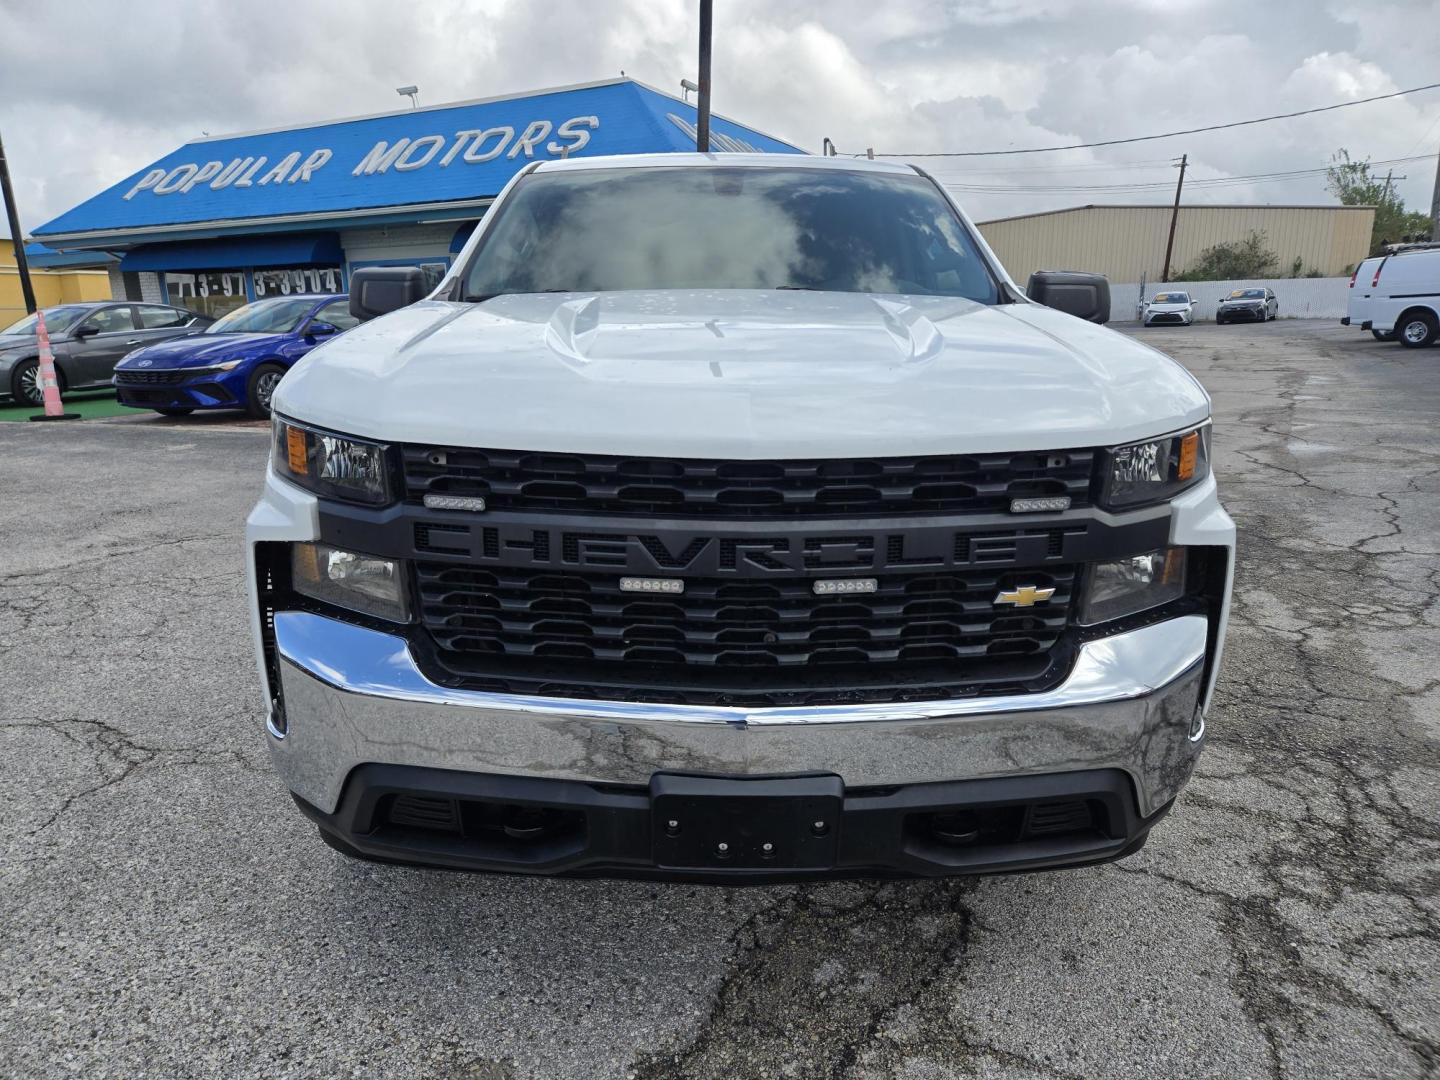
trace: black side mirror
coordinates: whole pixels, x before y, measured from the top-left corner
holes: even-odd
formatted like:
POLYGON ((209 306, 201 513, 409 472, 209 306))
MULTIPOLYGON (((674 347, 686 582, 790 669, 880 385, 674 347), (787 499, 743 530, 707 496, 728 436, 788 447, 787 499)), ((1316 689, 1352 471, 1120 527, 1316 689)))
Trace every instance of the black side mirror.
POLYGON ((1103 275, 1069 271, 1037 271, 1030 276, 1026 292, 1031 300, 1092 322, 1102 324, 1108 321, 1111 309, 1109 283, 1103 275))
POLYGON ((363 321, 398 310, 424 298, 433 289, 433 282, 423 269, 417 266, 364 267, 351 273, 349 285, 349 305, 352 316, 363 321))
POLYGON ((80 340, 97 335, 99 331, 98 327, 91 325, 83 325, 78 327, 73 331, 71 336, 76 340, 80 340))
POLYGON ((337 334, 340 332, 338 327, 331 323, 322 321, 315 321, 310 323, 306 331, 306 335, 311 337, 330 336, 337 334))

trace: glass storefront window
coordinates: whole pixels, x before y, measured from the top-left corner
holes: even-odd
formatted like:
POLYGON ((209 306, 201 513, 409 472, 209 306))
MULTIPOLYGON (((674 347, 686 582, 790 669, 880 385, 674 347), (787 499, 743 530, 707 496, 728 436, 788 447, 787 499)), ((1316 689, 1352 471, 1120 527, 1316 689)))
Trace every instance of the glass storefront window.
POLYGON ((165 278, 170 304, 216 318, 244 305, 247 301, 243 271, 214 271, 194 273, 166 273, 165 278))
POLYGON ((293 294, 338 293, 342 291, 342 276, 339 266, 322 266, 318 267, 258 269, 252 272, 256 299, 293 294))
POLYGON ((245 285, 247 272, 252 282, 255 299, 301 294, 342 293, 343 276, 339 266, 303 267, 185 273, 172 272, 165 275, 170 304, 218 318, 248 303, 245 285))

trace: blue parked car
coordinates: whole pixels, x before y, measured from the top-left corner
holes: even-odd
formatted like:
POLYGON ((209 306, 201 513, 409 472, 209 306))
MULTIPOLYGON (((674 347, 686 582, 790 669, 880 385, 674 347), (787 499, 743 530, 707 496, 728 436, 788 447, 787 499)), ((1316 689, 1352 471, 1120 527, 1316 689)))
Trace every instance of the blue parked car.
POLYGON ((225 315, 202 332, 132 351, 115 368, 114 380, 120 404, 153 410, 164 415, 185 415, 197 409, 243 409, 254 418, 268 418, 274 389, 288 369, 317 345, 357 324, 349 309, 348 296, 331 294, 320 296, 284 296, 257 301, 225 315))

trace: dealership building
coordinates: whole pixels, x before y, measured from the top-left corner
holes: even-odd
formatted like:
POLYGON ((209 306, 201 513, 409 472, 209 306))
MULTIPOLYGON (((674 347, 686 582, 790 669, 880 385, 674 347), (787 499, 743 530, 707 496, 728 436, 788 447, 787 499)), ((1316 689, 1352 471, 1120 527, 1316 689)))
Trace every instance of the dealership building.
MULTIPOLYGON (((533 161, 566 157, 694 151, 695 108, 629 77, 523 94, 193 141, 33 231, 34 238, 72 259, 85 252, 107 261, 114 298, 173 303, 215 316, 262 297, 301 292, 344 292, 350 272, 364 266, 411 264, 447 268, 493 199, 516 172, 533 161)), ((711 150, 804 153, 794 145, 718 116, 711 116, 711 150)))

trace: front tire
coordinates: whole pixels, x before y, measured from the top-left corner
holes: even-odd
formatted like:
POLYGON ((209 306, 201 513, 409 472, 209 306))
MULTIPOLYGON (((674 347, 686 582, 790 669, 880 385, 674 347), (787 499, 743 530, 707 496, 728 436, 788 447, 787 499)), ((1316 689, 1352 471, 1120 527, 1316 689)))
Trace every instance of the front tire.
POLYGON ((257 366, 247 380, 246 391, 246 413, 254 419, 269 419, 274 390, 287 370, 277 363, 264 363, 257 366))
POLYGON ((1433 344, 1440 333, 1440 327, 1434 315, 1427 311, 1415 311, 1404 314, 1394 328, 1395 337, 1407 348, 1422 348, 1433 344))
MULTIPOLYGON (((38 358, 32 358, 21 362, 12 370, 10 390, 16 404, 26 404, 37 407, 43 407, 43 393, 40 387, 38 358)), ((63 394, 66 388, 66 384, 63 374, 57 366, 55 369, 58 389, 63 394)))

